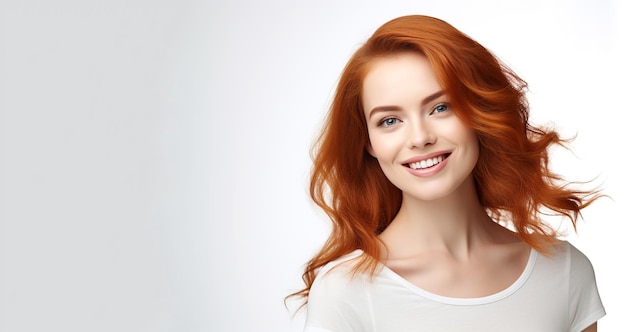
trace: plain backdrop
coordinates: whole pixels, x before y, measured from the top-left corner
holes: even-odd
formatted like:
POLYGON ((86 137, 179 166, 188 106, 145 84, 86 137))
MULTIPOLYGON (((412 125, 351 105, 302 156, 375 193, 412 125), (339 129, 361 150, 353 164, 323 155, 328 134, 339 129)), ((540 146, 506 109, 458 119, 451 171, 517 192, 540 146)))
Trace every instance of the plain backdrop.
POLYGON ((626 193, 623 159, 625 138, 624 101, 626 7, 623 1, 560 0, 506 1, 347 1, 237 0, 233 1, 167 0, 37 1, 0 0, 0 332, 44 331, 131 331, 301 331, 305 312, 293 316, 296 303, 285 309, 282 298, 302 286, 300 276, 304 264, 328 236, 329 221, 308 199, 309 148, 320 127, 342 68, 352 53, 381 24, 394 17, 410 14, 424 14, 443 18, 490 49, 529 83, 533 122, 553 125, 567 136, 578 135, 570 151, 554 150, 553 167, 570 180, 593 180, 613 199, 602 199, 585 211, 577 235, 564 223, 565 236, 592 260, 608 315, 599 322, 600 331, 618 331, 626 327, 623 302, 626 294, 624 262, 626 228, 622 211, 626 193))

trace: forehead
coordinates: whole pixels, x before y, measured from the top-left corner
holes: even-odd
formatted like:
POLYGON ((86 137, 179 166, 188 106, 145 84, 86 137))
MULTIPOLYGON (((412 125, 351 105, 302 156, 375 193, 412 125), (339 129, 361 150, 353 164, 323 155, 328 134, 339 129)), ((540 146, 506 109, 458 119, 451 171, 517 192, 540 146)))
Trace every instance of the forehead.
POLYGON ((384 105, 395 105, 405 103, 412 103, 432 94, 441 91, 441 87, 429 61, 425 56, 414 52, 407 52, 398 54, 382 57, 375 60, 370 64, 369 69, 364 77, 362 91, 362 100, 365 111, 374 107, 384 105))

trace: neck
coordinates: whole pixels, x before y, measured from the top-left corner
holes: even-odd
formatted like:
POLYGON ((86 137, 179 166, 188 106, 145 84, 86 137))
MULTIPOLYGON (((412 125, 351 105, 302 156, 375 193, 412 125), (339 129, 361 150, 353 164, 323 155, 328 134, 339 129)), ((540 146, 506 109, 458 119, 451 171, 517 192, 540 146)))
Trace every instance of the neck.
POLYGON ((470 253, 474 247, 489 242, 493 242, 495 232, 502 227, 491 220, 479 202, 473 181, 471 178, 466 181, 452 194, 436 200, 423 201, 410 196, 405 195, 400 209, 397 215, 380 237, 388 250, 388 256, 410 256, 420 252, 431 251, 445 251, 458 258, 469 257, 470 253))

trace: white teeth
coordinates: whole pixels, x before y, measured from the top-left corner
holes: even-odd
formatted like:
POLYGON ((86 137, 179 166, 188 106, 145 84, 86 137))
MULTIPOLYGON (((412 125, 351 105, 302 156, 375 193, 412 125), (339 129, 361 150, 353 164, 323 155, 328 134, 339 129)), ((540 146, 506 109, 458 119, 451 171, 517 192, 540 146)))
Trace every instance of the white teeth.
POLYGON ((431 158, 412 163, 409 164, 409 167, 413 169, 421 169, 434 166, 435 165, 443 161, 443 156, 437 156, 439 157, 431 158))

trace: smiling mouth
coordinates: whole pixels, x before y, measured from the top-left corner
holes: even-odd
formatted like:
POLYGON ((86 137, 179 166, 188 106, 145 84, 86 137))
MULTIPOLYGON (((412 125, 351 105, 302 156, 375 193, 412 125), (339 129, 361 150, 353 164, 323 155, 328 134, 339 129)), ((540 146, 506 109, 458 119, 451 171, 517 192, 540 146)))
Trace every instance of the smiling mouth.
POLYGON ((432 167, 440 163, 444 160, 449 157, 450 153, 445 153, 447 154, 440 155, 436 157, 431 158, 403 165, 405 166, 415 170, 420 169, 424 169, 432 167))

